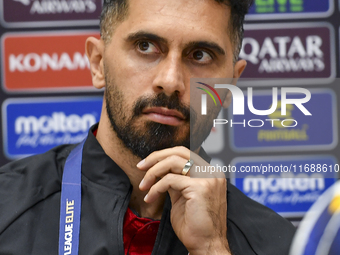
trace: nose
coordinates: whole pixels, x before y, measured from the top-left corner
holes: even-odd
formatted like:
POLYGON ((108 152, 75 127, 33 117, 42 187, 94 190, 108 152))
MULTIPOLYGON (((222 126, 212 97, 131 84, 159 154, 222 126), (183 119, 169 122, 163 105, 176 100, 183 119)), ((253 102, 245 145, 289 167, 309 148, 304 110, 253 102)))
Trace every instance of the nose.
POLYGON ((153 86, 154 90, 158 93, 163 92, 169 96, 175 93, 180 97, 184 94, 186 88, 185 81, 185 66, 182 61, 181 54, 171 54, 173 55, 168 54, 158 65, 156 77, 155 77, 153 86))

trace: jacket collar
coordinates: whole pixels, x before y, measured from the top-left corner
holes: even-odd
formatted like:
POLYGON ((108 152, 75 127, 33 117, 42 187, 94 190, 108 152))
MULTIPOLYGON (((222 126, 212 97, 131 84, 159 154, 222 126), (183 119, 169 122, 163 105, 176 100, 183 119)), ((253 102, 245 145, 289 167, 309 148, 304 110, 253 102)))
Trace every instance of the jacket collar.
POLYGON ((131 186, 130 180, 123 170, 106 154, 93 133, 98 127, 98 123, 90 128, 87 139, 84 145, 83 153, 82 170, 82 174, 90 181, 105 187, 119 194, 124 195, 128 192, 131 186))

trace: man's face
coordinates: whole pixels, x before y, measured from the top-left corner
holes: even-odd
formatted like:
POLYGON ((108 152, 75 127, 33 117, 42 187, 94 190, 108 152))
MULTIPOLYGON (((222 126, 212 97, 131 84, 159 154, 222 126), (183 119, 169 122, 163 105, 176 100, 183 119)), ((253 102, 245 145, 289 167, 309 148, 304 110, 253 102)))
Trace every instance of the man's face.
MULTIPOLYGON (((219 4, 212 0, 129 0, 129 16, 116 27, 110 43, 106 45, 103 59, 106 84, 105 98, 107 106, 107 113, 114 130, 126 146, 132 150, 135 155, 144 158, 154 151, 180 145, 190 147, 190 121, 196 123, 191 128, 192 133, 202 137, 202 133, 209 133, 211 126, 206 124, 207 119, 202 119, 199 112, 194 113, 190 106, 190 78, 199 77, 233 77, 233 48, 228 33, 229 10, 227 6, 219 4)), ((210 120, 215 117, 210 115, 210 120)))

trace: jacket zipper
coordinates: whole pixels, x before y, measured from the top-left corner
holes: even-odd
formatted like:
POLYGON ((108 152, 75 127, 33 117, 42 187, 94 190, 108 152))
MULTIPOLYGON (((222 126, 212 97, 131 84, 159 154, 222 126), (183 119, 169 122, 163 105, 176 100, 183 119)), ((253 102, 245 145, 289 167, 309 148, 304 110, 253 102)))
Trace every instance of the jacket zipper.
POLYGON ((125 255, 124 243, 123 236, 123 224, 125 213, 127 209, 128 205, 130 198, 129 200, 132 191, 132 187, 131 185, 129 191, 126 195, 123 202, 120 212, 118 220, 118 236, 119 250, 119 254, 124 255, 125 255))

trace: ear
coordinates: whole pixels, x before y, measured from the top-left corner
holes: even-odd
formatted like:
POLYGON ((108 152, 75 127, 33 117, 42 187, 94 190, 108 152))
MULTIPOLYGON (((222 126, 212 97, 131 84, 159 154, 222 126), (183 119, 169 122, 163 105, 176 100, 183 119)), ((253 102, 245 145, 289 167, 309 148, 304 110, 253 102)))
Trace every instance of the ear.
POLYGON ((100 39, 94 38, 95 37, 91 37, 87 38, 85 46, 86 54, 88 58, 90 63, 90 67, 92 78, 93 86, 98 89, 105 87, 105 79, 103 61, 104 46, 104 42, 100 39))
POLYGON ((232 78, 236 79, 234 78, 238 79, 240 77, 244 70, 247 64, 248 63, 244 60, 240 60, 236 62, 234 66, 234 75, 233 73, 234 77, 232 78))
MULTIPOLYGON (((232 84, 236 86, 237 81, 239 77, 240 77, 244 70, 247 64, 248 63, 244 60, 238 60, 234 66, 234 70, 232 84)), ((228 90, 225 100, 223 102, 223 108, 227 108, 230 106, 232 99, 232 94, 230 90, 228 90)))

